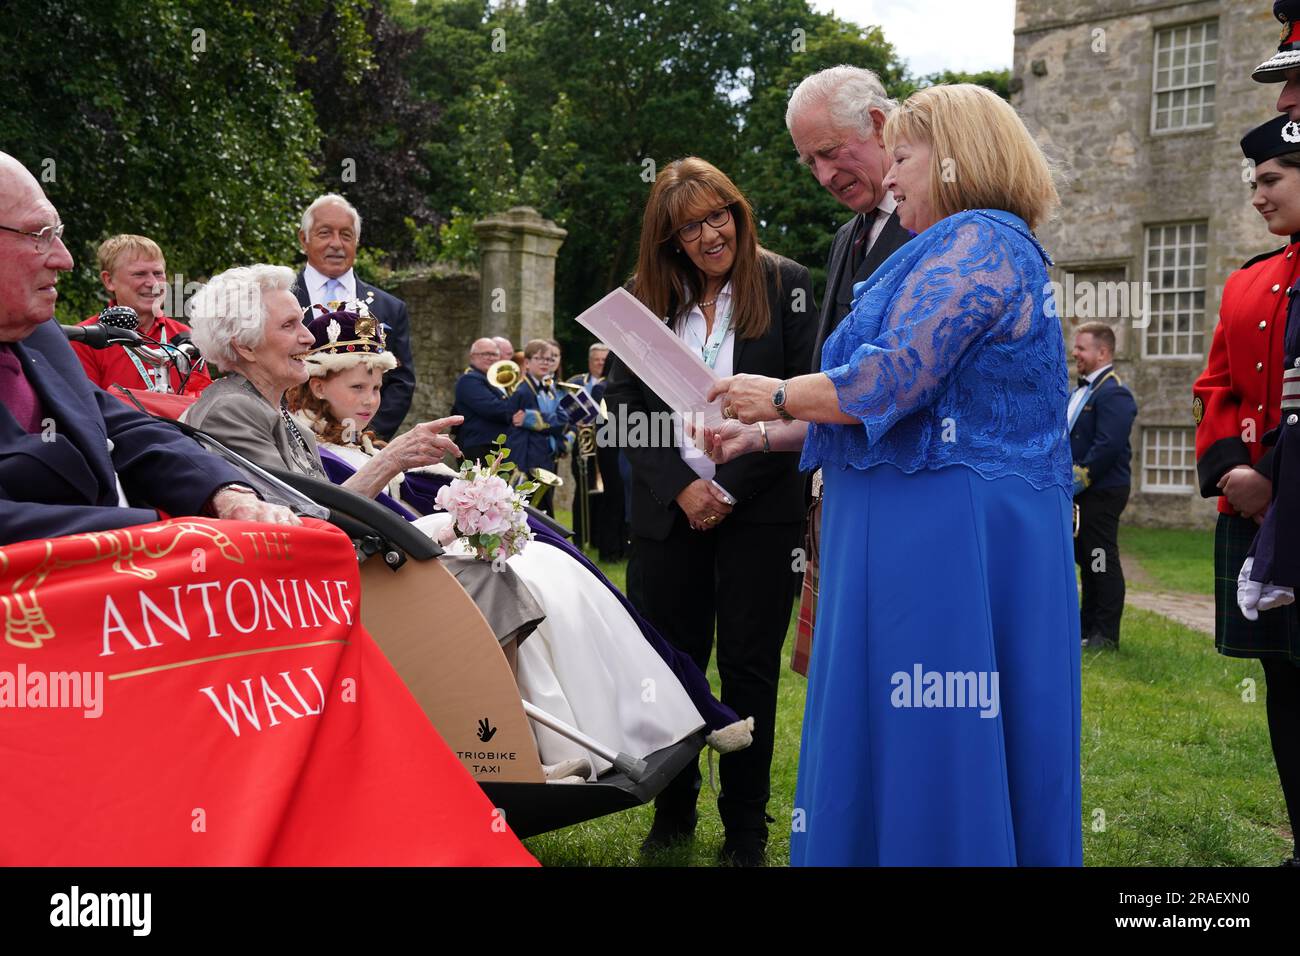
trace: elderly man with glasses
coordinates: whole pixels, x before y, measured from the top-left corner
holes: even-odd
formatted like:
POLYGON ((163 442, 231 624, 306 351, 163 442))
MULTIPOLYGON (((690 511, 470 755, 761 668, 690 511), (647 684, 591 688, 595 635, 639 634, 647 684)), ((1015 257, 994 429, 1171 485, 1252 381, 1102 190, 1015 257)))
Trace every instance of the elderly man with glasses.
POLYGON ((54 318, 58 273, 72 269, 73 261, 62 241, 63 223, 31 173, 14 158, 0 152, 0 546, 36 539, 143 524, 159 520, 158 508, 173 516, 203 514, 228 518, 297 524, 298 520, 288 509, 266 504, 241 483, 242 474, 171 427, 131 409, 90 382, 54 318))
POLYGON ((524 420, 523 411, 515 411, 505 390, 487 382, 486 371, 500 359, 501 350, 492 338, 479 338, 472 344, 469 354, 469 366, 456 382, 452 414, 463 416, 464 421, 457 431, 457 441, 466 460, 482 460, 491 449, 496 438, 524 420))

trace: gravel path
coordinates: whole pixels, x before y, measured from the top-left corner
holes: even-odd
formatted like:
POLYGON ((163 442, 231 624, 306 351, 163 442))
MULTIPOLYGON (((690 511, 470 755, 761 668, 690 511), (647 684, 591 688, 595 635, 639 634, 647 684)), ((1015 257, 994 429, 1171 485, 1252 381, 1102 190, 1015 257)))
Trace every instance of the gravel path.
MULTIPOLYGON (((1129 588, 1126 593, 1126 603, 1170 618, 1187 627, 1210 635, 1214 633, 1215 608, 1213 597, 1175 592, 1149 591, 1129 588)), ((1129 566, 1126 561, 1125 570, 1129 566)))
POLYGON ((1121 554, 1121 560, 1127 584, 1126 603, 1170 618, 1187 627, 1210 635, 1214 633, 1215 605, 1213 596, 1209 596, 1162 590, 1132 554, 1121 554))

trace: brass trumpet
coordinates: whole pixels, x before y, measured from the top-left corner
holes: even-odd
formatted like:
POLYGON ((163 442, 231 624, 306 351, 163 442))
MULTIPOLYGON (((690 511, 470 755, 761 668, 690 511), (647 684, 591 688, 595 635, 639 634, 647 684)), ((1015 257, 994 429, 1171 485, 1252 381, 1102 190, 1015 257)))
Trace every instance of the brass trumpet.
POLYGON ((522 378, 522 373, 518 364, 509 360, 501 360, 492 364, 485 373, 489 384, 501 390, 507 397, 515 390, 522 378))

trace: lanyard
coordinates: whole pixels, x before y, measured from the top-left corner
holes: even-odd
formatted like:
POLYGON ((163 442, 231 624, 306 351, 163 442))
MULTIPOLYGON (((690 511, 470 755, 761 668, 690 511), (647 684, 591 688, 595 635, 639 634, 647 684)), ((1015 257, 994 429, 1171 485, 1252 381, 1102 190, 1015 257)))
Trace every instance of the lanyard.
POLYGON ((701 358, 711 368, 715 367, 718 356, 727 335, 730 330, 731 310, 729 309, 725 314, 715 320, 713 331, 706 342, 701 345, 701 358))
MULTIPOLYGON (((167 393, 171 391, 167 366, 161 366, 150 371, 130 348, 125 348, 126 353, 140 374, 148 391, 158 393, 167 393)), ((166 339, 165 329, 159 319, 157 341, 165 345, 166 339)))

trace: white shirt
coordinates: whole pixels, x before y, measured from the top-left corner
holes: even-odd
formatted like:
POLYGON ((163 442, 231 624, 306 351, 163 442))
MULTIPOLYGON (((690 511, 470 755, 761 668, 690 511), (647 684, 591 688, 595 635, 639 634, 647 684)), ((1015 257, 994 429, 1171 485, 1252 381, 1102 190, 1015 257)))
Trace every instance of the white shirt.
MULTIPOLYGON (((707 324, 702 310, 695 304, 674 323, 674 331, 681 338, 702 358, 708 338, 706 332, 707 324)), ((715 475, 716 465, 704 452, 697 449, 688 438, 681 435, 679 449, 682 459, 700 477, 710 481, 715 475)), ((735 333, 734 326, 730 326, 723 340, 713 367, 718 378, 733 375, 735 333)), ((730 314, 732 303, 731 286, 729 280, 719 292, 714 310, 715 324, 722 316, 730 314)))
MULTIPOLYGON (((1082 401, 1087 390, 1085 387, 1078 387, 1071 396, 1067 411, 1067 429, 1073 420, 1076 410, 1082 401)), ((1096 382, 1098 378, 1111 369, 1114 365, 1108 365, 1098 369, 1085 377, 1090 386, 1096 382)))
POLYGON ((876 208, 877 214, 870 228, 867 241, 865 245, 864 254, 868 253, 879 237, 886 223, 895 210, 897 204, 891 192, 886 192, 884 197, 876 208))
MULTIPOLYGON (((304 281, 307 287, 308 294, 312 305, 325 305, 334 298, 326 295, 325 288, 331 280, 308 263, 304 268, 304 281)), ((349 270, 337 279, 343 289, 342 300, 354 300, 356 296, 356 282, 353 270, 349 270)))

